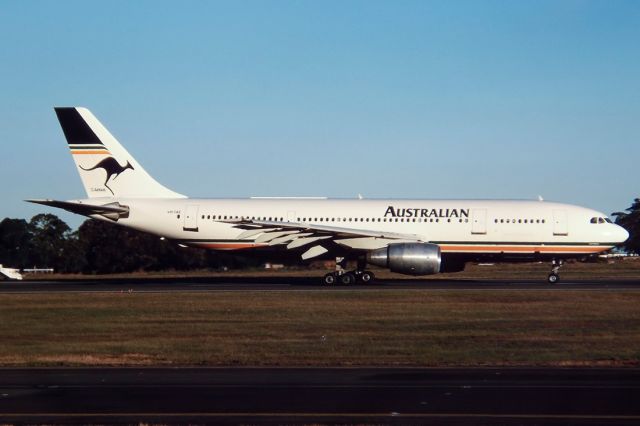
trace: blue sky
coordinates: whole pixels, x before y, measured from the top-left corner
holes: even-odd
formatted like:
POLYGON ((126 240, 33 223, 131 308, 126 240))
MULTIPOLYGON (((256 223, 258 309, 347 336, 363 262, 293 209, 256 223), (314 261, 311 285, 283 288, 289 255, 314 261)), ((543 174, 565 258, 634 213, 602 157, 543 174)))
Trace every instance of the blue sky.
MULTIPOLYGON (((636 166, 640 153, 640 1, 232 1, 228 2, 96 1, 0 1, 0 140, 3 147, 0 171, 0 217, 29 217, 47 209, 20 201, 26 198, 77 199, 85 195, 53 112, 52 106, 87 106, 153 176, 170 188, 194 197, 311 196, 389 198, 535 198, 539 193, 546 199, 585 205, 608 213, 626 208, 638 194, 636 166)), ((75 227, 83 220, 51 209, 75 227)))

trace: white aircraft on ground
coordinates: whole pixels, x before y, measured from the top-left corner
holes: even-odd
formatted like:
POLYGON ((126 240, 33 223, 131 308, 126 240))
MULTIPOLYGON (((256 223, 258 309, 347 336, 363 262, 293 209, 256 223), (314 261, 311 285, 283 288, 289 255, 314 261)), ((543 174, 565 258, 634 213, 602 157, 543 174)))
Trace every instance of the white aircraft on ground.
POLYGON ((336 271, 325 275, 324 284, 370 282, 375 276, 364 268, 370 263, 408 276, 463 271, 466 262, 477 261, 485 262, 550 261, 553 267, 547 281, 554 284, 559 278, 558 272, 563 260, 597 255, 626 240, 629 232, 614 223, 603 213, 579 206, 541 201, 503 200, 452 200, 281 198, 220 199, 193 199, 172 191, 155 181, 97 119, 86 108, 64 107, 55 110, 87 194, 87 198, 67 201, 45 200, 27 200, 153 234, 183 245, 218 250, 236 250, 272 257, 284 254, 293 255, 304 261, 323 258, 336 258, 336 271), (345 271, 347 260, 358 260, 356 271, 345 271))

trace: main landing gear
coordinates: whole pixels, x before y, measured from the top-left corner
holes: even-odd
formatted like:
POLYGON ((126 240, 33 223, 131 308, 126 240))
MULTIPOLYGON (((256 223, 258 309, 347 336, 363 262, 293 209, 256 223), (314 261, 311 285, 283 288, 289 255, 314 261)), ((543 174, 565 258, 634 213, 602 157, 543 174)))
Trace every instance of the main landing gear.
POLYGON ((358 266, 356 270, 350 271, 345 270, 347 263, 346 259, 343 257, 338 257, 336 260, 336 268, 335 272, 328 273, 324 276, 322 281, 324 285, 332 285, 336 284, 351 285, 358 283, 367 284, 374 282, 375 276, 371 271, 363 270, 366 265, 362 262, 358 260, 358 266))
POLYGON ((558 282, 560 280, 559 271, 560 267, 563 265, 563 261, 554 259, 552 261, 552 270, 550 274, 548 276, 548 281, 550 284, 554 284, 558 282))

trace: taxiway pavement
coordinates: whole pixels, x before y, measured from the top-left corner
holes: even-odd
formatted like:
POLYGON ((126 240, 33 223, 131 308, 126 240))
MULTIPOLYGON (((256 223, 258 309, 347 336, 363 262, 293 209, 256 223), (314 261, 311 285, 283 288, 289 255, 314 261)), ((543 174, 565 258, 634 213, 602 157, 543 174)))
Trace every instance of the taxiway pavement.
POLYGON ((241 423, 304 424, 316 423, 439 424, 640 424, 640 369, 490 368, 468 369, 383 368, 51 368, 47 369, 0 369, 0 423, 104 423, 137 422, 237 424, 241 423))
POLYGON ((342 291, 355 289, 367 291, 374 290, 418 289, 447 291, 452 290, 551 290, 555 291, 572 290, 600 290, 604 291, 621 290, 633 290, 640 291, 640 280, 611 279, 607 280, 564 280, 556 284, 549 284, 542 280, 509 280, 433 279, 425 280, 413 279, 391 280, 377 280, 373 284, 345 286, 338 285, 324 286, 320 284, 320 279, 315 277, 306 278, 290 277, 213 277, 209 278, 166 278, 69 280, 33 281, 0 281, 0 293, 77 292, 147 292, 154 293, 177 292, 254 291, 314 291, 323 290, 342 291))

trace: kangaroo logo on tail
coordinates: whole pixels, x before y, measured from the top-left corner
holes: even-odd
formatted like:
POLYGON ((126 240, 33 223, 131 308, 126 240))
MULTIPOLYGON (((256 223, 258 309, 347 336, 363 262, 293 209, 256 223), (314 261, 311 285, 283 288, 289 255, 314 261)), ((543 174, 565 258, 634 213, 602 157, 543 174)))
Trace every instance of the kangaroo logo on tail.
POLYGON ((90 171, 101 168, 106 172, 106 177, 104 185, 113 195, 115 195, 111 188, 108 185, 109 180, 114 180, 122 173, 128 169, 135 170, 128 160, 125 166, 120 165, 116 159, 112 157, 108 157, 98 162, 94 167, 86 168, 79 166, 82 170, 86 171, 90 171))

